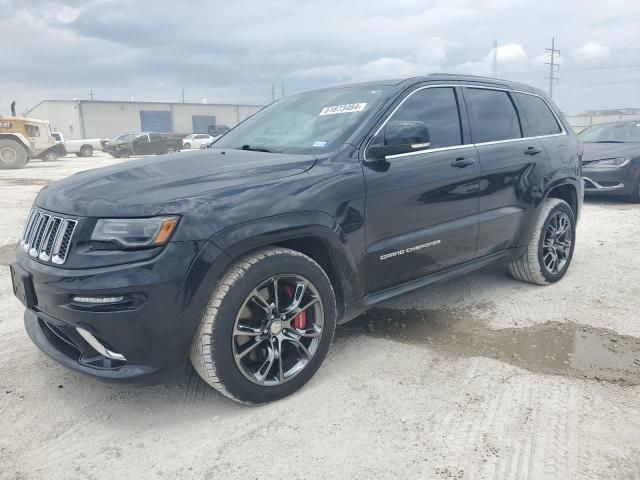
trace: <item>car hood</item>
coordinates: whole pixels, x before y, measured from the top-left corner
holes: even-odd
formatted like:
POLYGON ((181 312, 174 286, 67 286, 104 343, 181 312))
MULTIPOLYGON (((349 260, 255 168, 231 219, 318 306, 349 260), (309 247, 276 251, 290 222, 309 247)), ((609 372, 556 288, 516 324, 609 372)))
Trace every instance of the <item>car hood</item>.
POLYGON ((146 216, 156 214, 170 202, 219 190, 242 186, 259 185, 304 172, 315 164, 316 157, 308 155, 294 155, 223 149, 208 149, 129 161, 112 166, 81 172, 54 183, 42 190, 36 200, 36 205, 44 209, 69 215, 101 217, 106 216, 146 216))
POLYGON ((640 144, 636 143, 584 143, 583 163, 601 159, 621 157, 633 157, 640 156, 640 144))

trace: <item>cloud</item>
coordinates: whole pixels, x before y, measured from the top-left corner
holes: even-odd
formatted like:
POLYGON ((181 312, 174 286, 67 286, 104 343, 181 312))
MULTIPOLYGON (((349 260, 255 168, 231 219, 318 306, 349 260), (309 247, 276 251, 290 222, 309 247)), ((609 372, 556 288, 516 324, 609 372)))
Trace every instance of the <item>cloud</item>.
MULTIPOLYGON (((534 0, 393 0, 323 0, 301 2, 294 0, 207 2, 202 0, 141 2, 120 0, 0 0, 0 41, 4 48, 0 49, 0 103, 3 110, 14 97, 25 107, 45 98, 85 98, 90 88, 101 99, 128 98, 132 95, 141 100, 178 100, 181 88, 185 88, 189 100, 265 102, 271 98, 271 83, 284 82, 288 93, 337 83, 382 78, 405 77, 445 71, 474 74, 491 74, 493 40, 498 39, 498 75, 540 86, 544 84, 544 52, 552 35, 557 36, 566 63, 607 62, 619 58, 614 50, 636 47, 640 2, 609 0, 607 11, 625 11, 625 16, 605 16, 600 5, 574 1, 534 0), (590 54, 610 47, 610 57, 590 54)), ((640 104, 637 86, 634 90, 621 88, 614 93, 602 88, 600 98, 613 106, 617 102, 640 104)), ((573 95, 565 109, 592 108, 589 98, 573 95)), ((563 72, 557 98, 562 101, 563 85, 573 80, 563 72)), ((592 82, 607 80, 606 74, 590 69, 592 82)), ((621 68, 617 73, 626 78, 621 68)))

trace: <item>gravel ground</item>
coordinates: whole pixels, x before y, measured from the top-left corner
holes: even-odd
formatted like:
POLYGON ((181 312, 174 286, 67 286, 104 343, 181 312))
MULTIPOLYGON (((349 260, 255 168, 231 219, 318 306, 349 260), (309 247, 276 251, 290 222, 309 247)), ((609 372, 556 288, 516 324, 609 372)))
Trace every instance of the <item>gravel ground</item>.
POLYGON ((70 157, 55 163, 32 162, 23 170, 0 171, 0 479, 194 478, 259 479, 277 478, 572 479, 640 479, 640 321, 638 317, 640 268, 640 206, 612 200, 587 201, 582 215, 573 265, 563 281, 550 287, 537 287, 513 281, 503 268, 492 267, 399 298, 339 329, 325 365, 302 391, 278 403, 248 408, 229 402, 206 386, 191 369, 175 383, 142 388, 112 385, 66 370, 38 351, 23 331, 21 306, 12 294, 7 265, 36 192, 49 182, 86 169, 125 161, 98 155, 89 159, 70 157))

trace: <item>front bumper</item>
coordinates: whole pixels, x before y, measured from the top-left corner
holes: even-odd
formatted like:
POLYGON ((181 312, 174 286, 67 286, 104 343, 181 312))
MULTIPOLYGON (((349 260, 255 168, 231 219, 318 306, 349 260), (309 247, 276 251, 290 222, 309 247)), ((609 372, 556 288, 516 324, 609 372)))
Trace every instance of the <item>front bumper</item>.
POLYGON ((582 174, 585 186, 585 194, 630 195, 633 191, 636 179, 636 173, 632 168, 626 167, 621 168, 612 168, 608 169, 600 168, 584 168, 582 174))
POLYGON ((216 279, 228 264, 229 258, 211 242, 170 242, 159 256, 145 262, 89 269, 66 269, 40 263, 17 249, 17 262, 29 275, 34 294, 33 305, 25 311, 24 321, 26 329, 33 342, 45 353, 66 367, 106 380, 136 382, 156 381, 181 373, 187 361, 193 336, 199 324, 216 279), (133 301, 110 305, 93 305, 79 304, 72 301, 72 296, 122 296, 133 301))

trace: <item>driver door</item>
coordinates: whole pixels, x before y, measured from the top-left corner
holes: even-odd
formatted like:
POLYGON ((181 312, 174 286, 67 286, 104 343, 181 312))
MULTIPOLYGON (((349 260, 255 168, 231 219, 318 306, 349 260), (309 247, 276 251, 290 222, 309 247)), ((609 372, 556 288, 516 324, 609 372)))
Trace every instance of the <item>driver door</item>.
MULTIPOLYGON (((411 92, 385 122, 422 122, 427 126, 431 145, 423 150, 389 156, 381 160, 363 162, 366 190, 366 219, 365 224, 367 247, 365 264, 368 275, 368 291, 373 292, 409 281, 470 260, 474 257, 478 233, 479 184, 480 170, 477 150, 470 142, 466 120, 460 105, 462 101, 456 87, 422 87, 411 92)), ((384 126, 378 135, 384 135, 384 126)), ((376 144, 376 138, 369 145, 376 144)))

